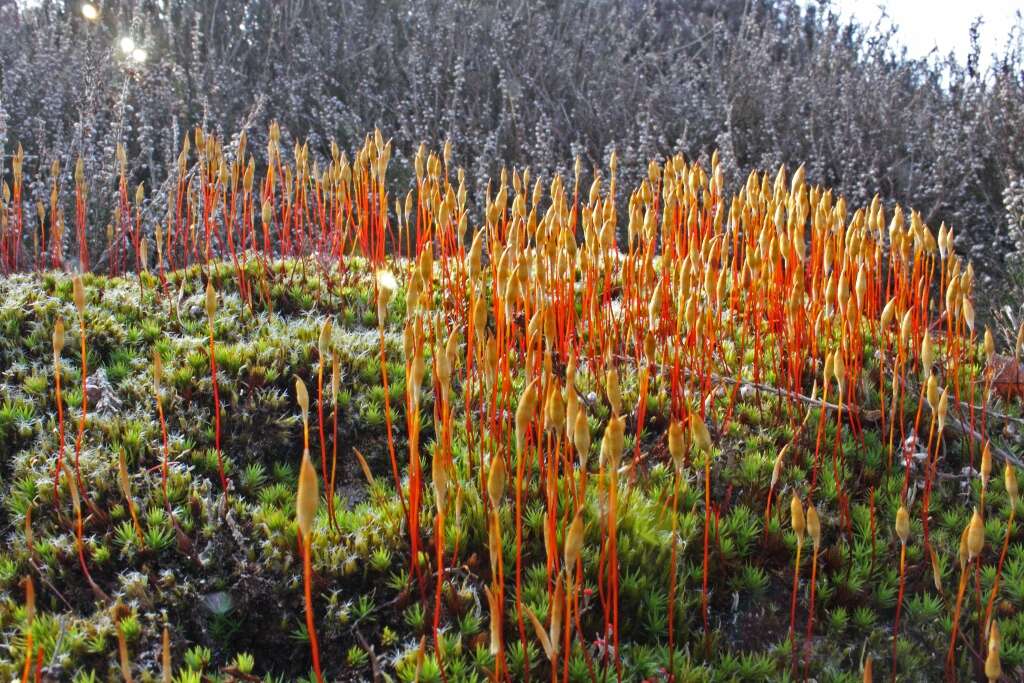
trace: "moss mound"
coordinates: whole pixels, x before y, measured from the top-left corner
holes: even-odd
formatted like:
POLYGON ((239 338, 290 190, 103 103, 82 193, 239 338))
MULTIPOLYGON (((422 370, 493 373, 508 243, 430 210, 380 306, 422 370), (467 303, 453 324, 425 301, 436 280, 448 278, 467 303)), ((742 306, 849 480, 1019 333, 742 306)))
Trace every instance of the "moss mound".
MULTIPOLYGON (((321 473, 336 460, 333 518, 319 505, 312 555, 315 620, 324 670, 330 680, 441 680, 487 680, 495 664, 488 637, 489 515, 481 464, 500 445, 479 428, 490 419, 508 421, 516 405, 490 405, 481 384, 454 381, 447 422, 429 361, 419 406, 419 468, 425 478, 419 523, 419 557, 411 564, 407 506, 411 490, 402 335, 404 288, 392 299, 384 331, 388 389, 382 385, 374 276, 367 263, 352 258, 343 274, 298 259, 274 263, 266 301, 250 307, 235 289, 235 270, 225 263, 208 275, 219 296, 213 331, 222 428, 218 458, 203 272, 193 269, 169 274, 166 287, 149 275, 126 278, 85 277, 86 411, 80 447, 76 438, 83 403, 81 354, 71 280, 58 274, 0 279, 0 520, 6 539, 0 555, 0 677, 19 678, 30 632, 44 680, 116 680, 120 631, 135 675, 154 681, 161 671, 162 633, 167 626, 175 680, 293 680, 311 676, 294 506, 303 427, 293 391, 296 376, 311 388, 311 457, 321 473), (450 441, 452 469, 444 528, 444 583, 436 596, 437 500, 428 481, 436 448, 450 441), (322 443, 318 405, 319 336, 326 316, 336 320, 326 348, 336 354, 341 377, 336 400, 331 397, 331 358, 325 358, 322 443), (58 317, 67 325, 60 370, 65 443, 60 447, 51 335, 58 317), (166 418, 166 500, 163 474, 164 440, 154 395, 153 354, 163 359, 160 405, 166 418), (82 561, 78 558, 71 481, 81 481, 82 561), (386 429, 390 417, 404 495, 394 490, 386 429), (32 575, 38 597, 30 626, 22 578, 32 575), (66 463, 65 476, 55 477, 58 453, 66 463), (122 453, 128 491, 118 475, 122 453)), ((630 407, 616 498, 620 655, 623 680, 778 680, 808 672, 820 680, 858 680, 866 653, 883 672, 890 661, 899 582, 900 543, 892 531, 907 472, 890 464, 877 378, 887 375, 874 336, 865 336, 862 398, 852 418, 773 390, 772 344, 766 342, 759 383, 750 378, 754 350, 724 341, 745 380, 710 395, 723 419, 714 424, 709 514, 705 517, 704 454, 692 449, 676 480, 665 435, 670 422, 670 372, 620 364, 621 405, 636 407, 646 384, 645 418, 630 407), (814 475, 823 534, 815 571, 815 619, 807 639, 812 543, 806 539, 796 599, 797 653, 788 634, 796 538, 789 523, 789 491, 805 491, 814 475), (704 591, 704 520, 709 520, 707 587, 704 591), (784 448, 778 486, 770 493, 776 461, 784 448), (667 647, 670 613, 675 648, 667 647)), ((497 518, 503 531, 505 668, 512 680, 548 675, 545 654, 530 618, 518 621, 516 595, 548 627, 550 541, 561 555, 574 504, 584 510, 581 586, 573 611, 568 680, 615 679, 614 641, 604 622, 608 476, 594 455, 586 486, 581 473, 560 480, 554 500, 533 457, 510 477, 497 518), (521 502, 521 539, 513 517, 521 502)), ((960 431, 948 430, 931 499, 933 560, 923 552, 920 514, 911 515, 905 592, 895 656, 907 681, 940 678, 961 573, 954 558, 981 484, 969 466, 981 456, 960 431)), ((985 492, 984 561, 968 577, 961 630, 964 647, 978 648, 977 611, 994 583, 1009 503, 998 468, 985 492)), ((1004 672, 1023 664, 1024 545, 1013 528, 995 608, 1002 630, 1004 672)), ((575 381, 596 451, 612 409, 598 366, 581 363, 575 381)), ((911 499, 923 495, 923 463, 911 448, 911 499)), ((520 396, 526 385, 519 355, 510 360, 511 395, 520 396)), ((567 453, 564 436, 548 434, 535 454, 567 453)), ((967 370, 979 377, 980 354, 972 352, 967 370)), ((1011 425, 1019 408, 1009 405, 1003 418, 1011 425)))

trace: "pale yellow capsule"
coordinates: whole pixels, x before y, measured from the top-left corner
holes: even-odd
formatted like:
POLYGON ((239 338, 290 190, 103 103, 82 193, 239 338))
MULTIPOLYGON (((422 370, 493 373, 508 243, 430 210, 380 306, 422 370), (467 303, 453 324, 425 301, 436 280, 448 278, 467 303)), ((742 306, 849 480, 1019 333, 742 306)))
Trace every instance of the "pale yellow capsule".
POLYGON ((306 422, 308 418, 309 402, 309 395, 305 384, 301 378, 296 377, 295 385, 296 393, 296 399, 302 413, 303 421, 306 422))
POLYGON ((459 332, 457 328, 452 329, 446 341, 444 352, 448 365, 450 371, 454 369, 458 364, 459 342, 459 332))
POLYGON ((607 468, 614 472, 618 470, 624 448, 625 418, 620 416, 612 416, 607 423, 604 433, 601 446, 601 457, 607 468))
POLYGON ((488 372, 488 376, 493 380, 496 378, 497 374, 499 360, 499 356, 497 344, 497 340, 494 335, 488 334, 484 352, 485 354, 485 361, 488 372))
POLYGON ((557 433, 564 431, 566 420, 566 409, 562 392, 556 383, 553 381, 549 387, 548 394, 545 404, 545 418, 546 428, 557 433))
POLYGON ((81 276, 77 275, 72 278, 73 290, 73 301, 80 316, 84 315, 85 302, 86 302, 83 282, 81 276))
POLYGON ((332 320, 328 316, 322 325, 318 341, 318 349, 321 358, 326 357, 330 348, 333 328, 332 320))
POLYGON ((910 525, 909 514, 905 506, 901 504, 896 514, 895 529, 896 533, 902 544, 906 544, 908 542, 910 530, 910 525))
POLYGON ((991 446, 990 441, 986 440, 982 453, 980 468, 980 474, 982 486, 982 490, 987 490, 987 486, 992 468, 991 446))
POLYGON ((58 318, 55 322, 54 329, 52 336, 52 344, 55 361, 59 363, 59 357, 65 345, 65 329, 62 319, 58 318))
POLYGON ((949 396, 948 387, 944 387, 938 402, 937 411, 938 434, 943 432, 945 427, 949 404, 949 396))
POLYGON ((575 572, 575 568, 582 551, 584 538, 584 526, 581 507, 574 517, 566 536, 564 551, 564 562, 567 571, 571 573, 575 572))
POLYGON ((833 362, 834 368, 834 375, 840 390, 840 395, 844 394, 845 386, 845 360, 844 362, 842 351, 840 350, 834 354, 833 362))
POLYGON ((452 368, 450 359, 447 353, 435 353, 434 362, 435 360, 435 370, 438 382, 442 391, 446 395, 450 391, 452 368))
POLYGON ((415 410, 420 404, 420 400, 426 368, 422 344, 416 346, 409 372, 409 388, 413 406, 415 410))
POLYGON ((612 410, 613 415, 621 415, 621 393, 618 374, 614 366, 609 365, 605 375, 605 388, 609 404, 612 410))
POLYGON ((964 319, 967 326, 972 334, 974 331, 976 314, 973 305, 968 297, 964 296, 962 299, 962 304, 964 319))
POLYGON ((567 371, 567 376, 566 385, 564 390, 565 416, 565 426, 566 436, 570 441, 573 439, 576 422, 576 416, 580 409, 579 397, 575 388, 568 377, 569 373, 567 371))
POLYGON ((482 271, 483 239, 485 234, 485 230, 478 230, 475 235, 469 251, 466 257, 466 268, 468 275, 471 280, 475 280, 482 271))
POLYGON ((867 274, 863 264, 862 264, 858 270, 855 286, 855 294, 858 307, 862 307, 867 288, 867 274))
POLYGON ((969 526, 967 538, 968 561, 972 560, 980 555, 984 547, 984 525, 982 517, 977 508, 974 508, 973 514, 969 526))
POLYGON ((507 475, 506 467, 503 458, 499 457, 495 457, 491 465, 487 483, 488 497, 493 508, 499 507, 505 490, 507 475))
POLYGON ((912 310, 908 309, 904 314, 901 322, 900 335, 900 340, 902 345, 907 345, 911 335, 913 326, 912 310))
POLYGON ((433 263, 434 263, 432 246, 429 243, 424 246, 424 250, 421 253, 418 265, 421 277, 426 284, 433 280, 433 263))
POLYGON ((798 542, 802 542, 806 529, 806 524, 804 512, 800 499, 794 494, 791 501, 791 525, 796 535, 798 542))
POLYGON ((939 398, 938 383, 936 375, 933 373, 930 374, 926 383, 926 399, 931 410, 936 411, 937 409, 939 398))
POLYGON ((406 315, 407 319, 412 318, 415 316, 419 308, 423 286, 422 278, 419 270, 414 270, 410 277, 406 292, 406 315))
POLYGON ((446 512, 446 508, 449 479, 449 471, 444 459, 444 450, 440 448, 434 448, 432 458, 432 486, 434 491, 436 506, 439 514, 443 516, 446 512))
POLYGON ((212 284, 212 280, 208 280, 205 293, 205 308, 209 318, 212 320, 215 316, 217 307, 217 294, 212 284))
POLYGON ((655 365, 656 361, 656 341, 652 333, 649 329, 646 333, 643 344, 644 354, 648 365, 651 366, 655 365))
POLYGON ((895 313, 896 300, 895 297, 888 301, 883 310, 880 317, 880 323, 882 328, 885 329, 890 325, 894 317, 895 313))
POLYGON ((668 435, 668 447, 671 458, 677 471, 681 471, 683 466, 685 450, 685 445, 684 432, 682 422, 678 420, 674 420, 669 426, 668 435))
POLYGON ((929 333, 925 332, 922 338, 921 349, 920 354, 923 372, 930 373, 934 360, 932 349, 931 338, 929 333))
POLYGON ((1007 463, 1004 472, 1004 486, 1011 503, 1016 506, 1018 499, 1018 484, 1015 470, 1011 464, 1007 463))
POLYGON ((403 356, 407 361, 414 355, 417 342, 417 337, 415 328, 411 321, 407 322, 403 330, 403 356))
POLYGON ((712 442, 710 433, 704 421, 697 412, 690 412, 690 433, 692 441, 697 448, 710 455, 712 448, 712 442))
POLYGON ((580 460, 580 468, 585 471, 591 446, 591 439, 589 423, 587 417, 585 408, 581 405, 577 412, 574 428, 573 437, 573 443, 580 460))
POLYGON ((296 519, 298 527, 302 535, 304 544, 308 547, 314 520, 319 501, 318 486, 318 479, 309 454, 309 450, 305 449, 302 458, 300 469, 296 499, 296 519))
POLYGON ((650 301, 648 304, 648 317, 649 323, 652 328, 657 329, 661 319, 661 315, 663 296, 663 280, 659 280, 655 287, 650 301))
POLYGON ((812 540, 815 551, 820 548, 821 536, 821 525, 819 516, 814 505, 809 503, 806 513, 806 524, 807 530, 812 540))
POLYGON ((997 623, 994 619, 991 624, 988 642, 988 652, 985 663, 985 675, 991 683, 996 681, 1002 676, 1002 672, 1000 659, 1001 641, 1001 637, 997 623))

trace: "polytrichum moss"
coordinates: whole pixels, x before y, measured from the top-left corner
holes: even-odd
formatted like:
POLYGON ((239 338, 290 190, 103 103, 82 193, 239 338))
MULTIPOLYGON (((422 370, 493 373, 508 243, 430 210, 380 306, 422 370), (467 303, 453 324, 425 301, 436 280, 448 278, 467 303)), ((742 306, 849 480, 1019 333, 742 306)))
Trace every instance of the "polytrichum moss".
MULTIPOLYGON (((540 183, 527 170, 503 172, 487 194, 477 223, 449 153, 418 153, 414 190, 391 211, 386 180, 391 144, 373 135, 351 161, 339 152, 319 167, 301 145, 289 162, 271 134, 272 168, 261 181, 232 179, 232 162, 215 136, 194 133, 196 177, 182 179, 183 213, 200 221, 197 230, 162 226, 156 264, 129 275, 12 274, 0 281, 0 477, 7 542, 0 554, 1 675, 17 679, 32 662, 50 679, 65 679, 280 680, 613 680, 859 680, 872 674, 905 679, 1017 676, 1024 661, 1024 552, 1016 525, 1019 404, 993 390, 994 339, 975 332, 971 268, 953 253, 947 227, 933 234, 919 214, 872 204, 856 209, 796 173, 755 174, 730 198, 714 157, 708 169, 678 156, 654 163, 626 207, 615 207, 616 158, 588 189, 557 176, 540 183), (208 199, 236 195, 229 205, 262 207, 224 222, 188 191, 194 182, 208 199), (78 320, 78 344, 63 347, 64 320, 78 320)), ((153 255, 131 225, 117 257, 121 268, 153 255)))

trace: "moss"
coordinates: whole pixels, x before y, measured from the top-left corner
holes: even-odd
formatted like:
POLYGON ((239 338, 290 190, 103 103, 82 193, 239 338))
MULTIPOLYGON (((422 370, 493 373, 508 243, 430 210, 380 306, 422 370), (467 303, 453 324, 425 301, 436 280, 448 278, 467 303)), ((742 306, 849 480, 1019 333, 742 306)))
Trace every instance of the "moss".
MULTIPOLYGON (((322 470, 317 411, 317 338, 324 315, 336 319, 332 340, 343 375, 337 402, 338 438, 333 437, 334 406, 325 387, 325 458, 338 448, 334 518, 322 504, 314 522, 313 559, 316 617, 326 669, 366 678, 372 665, 363 638, 383 668, 399 680, 432 680, 444 665, 450 680, 485 680, 493 668, 483 587, 490 579, 487 521, 491 502, 480 495, 481 463, 513 440, 512 406, 491 405, 489 396, 470 393, 468 431, 461 373, 453 388, 451 512, 445 518, 446 580, 441 596, 441 652, 433 645, 436 499, 428 476, 443 428, 429 348, 422 400, 420 464, 426 473, 420 523, 421 555, 410 568, 409 523, 393 479, 385 425, 390 418, 405 505, 411 492, 401 301, 391 303, 385 331, 388 390, 383 387, 369 264, 353 257, 346 286, 330 287, 293 260, 273 264, 289 284, 272 286, 273 301, 250 309, 236 289, 231 266, 213 268, 221 302, 215 326, 224 470, 230 482, 226 503, 219 482, 202 278, 197 268, 167 274, 175 301, 162 301, 151 282, 141 298, 136 279, 87 277, 89 376, 106 378, 103 388, 91 389, 80 463, 87 496, 84 554, 94 581, 134 610, 120 622, 140 666, 155 674, 154 646, 168 623, 178 680, 216 676, 226 665, 294 680, 309 673, 294 503, 302 428, 295 405, 294 377, 303 378, 312 396, 311 457, 322 470), (162 476, 163 447, 150 364, 155 352, 165 364, 160 404, 166 416, 170 464, 165 505, 162 476), (117 480, 117 452, 124 449, 142 536, 136 530, 117 480), (478 416, 492 413, 506 424, 498 434, 478 433, 478 416), (365 457, 373 483, 369 484, 353 448, 365 457)), ((893 620, 899 584, 892 526, 903 483, 903 468, 888 469, 888 437, 870 425, 837 424, 827 412, 819 448, 815 437, 820 412, 810 410, 804 427, 785 401, 768 393, 715 395, 714 413, 733 408, 733 422, 716 433, 712 459, 707 632, 701 612, 704 518, 703 456, 690 452, 678 483, 663 444, 671 400, 652 385, 643 432, 628 429, 624 465, 639 444, 639 466, 618 479, 617 541, 624 678, 657 677, 670 666, 667 638, 673 553, 678 591, 671 606, 676 650, 670 660, 679 680, 760 680, 786 677, 793 651, 786 636, 795 537, 788 524, 788 497, 812 491, 825 528, 816 586, 815 645, 808 667, 822 680, 845 680, 858 671, 862 649, 888 663, 892 642, 876 634, 893 620), (789 455, 766 518, 765 502, 776 456, 787 443, 789 455)), ((3 519, 13 541, 0 553, 0 622, 3 644, 20 652, 25 617, 19 577, 40 571, 37 637, 70 680, 105 679, 117 671, 117 642, 111 619, 83 580, 75 546, 68 481, 52 486, 57 443, 49 330, 57 315, 75 320, 67 278, 46 275, 0 280, 0 324, 19 335, 0 338, 0 481, 3 519), (28 550, 23 521, 31 508, 33 544, 28 550), (51 636, 56 625, 66 629, 60 643, 51 636)), ((602 612, 609 474, 600 467, 600 439, 610 413, 598 369, 583 365, 575 381, 586 406, 592 443, 585 493, 574 488, 583 472, 564 477, 551 500, 541 496, 544 457, 569 452, 565 438, 552 433, 523 465, 522 539, 516 537, 514 497, 507 493, 499 509, 506 588, 506 665, 514 680, 527 668, 544 676, 548 665, 528 622, 526 645, 519 640, 515 574, 522 574, 521 598, 545 624, 550 612, 547 529, 553 511, 555 555, 560 556, 576 502, 585 512, 580 632, 573 635, 569 680, 615 679, 602 612)), ((933 590, 919 513, 913 515, 907 557, 912 566, 897 653, 900 669, 932 676, 942 665, 921 658, 915 647, 942 648, 951 629, 946 603, 933 590)), ((958 479, 939 479, 932 500, 931 536, 947 593, 960 577, 954 553, 968 516, 958 479)), ((1024 651, 1014 644, 1024 603, 1024 564, 1018 527, 1013 536, 998 603, 1006 640, 1004 666, 1020 665, 1024 651)), ((70 326, 61 382, 66 424, 64 458, 72 463, 81 396, 76 328, 70 326)), ((1007 496, 994 476, 988 493, 983 591, 994 583, 993 562, 1006 529, 1007 496)), ((798 596, 797 627, 807 624, 810 558, 805 551, 798 596)), ((636 404, 637 377, 622 365, 623 405, 636 404)), ((956 438, 948 438, 944 454, 954 471, 966 458, 956 438)), ((526 377, 514 370, 511 395, 522 391, 526 377)), ((740 357, 740 344, 729 340, 727 356, 740 357)), ((522 368, 524 358, 515 350, 509 367, 522 368)), ((0 664, 0 674, 16 676, 15 665, 0 664)), ((863 405, 876 405, 877 392, 868 390, 863 405)))

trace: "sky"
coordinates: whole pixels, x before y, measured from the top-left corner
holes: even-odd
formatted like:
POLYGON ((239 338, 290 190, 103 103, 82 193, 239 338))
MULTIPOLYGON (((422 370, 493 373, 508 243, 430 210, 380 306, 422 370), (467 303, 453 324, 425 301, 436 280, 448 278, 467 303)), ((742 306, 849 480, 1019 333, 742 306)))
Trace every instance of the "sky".
POLYGON ((882 15, 883 7, 890 22, 898 27, 897 40, 907 47, 910 57, 923 57, 936 46, 942 57, 952 50, 962 63, 966 58, 970 44, 969 29, 975 18, 980 16, 983 20, 980 34, 984 63, 988 62, 988 56, 991 51, 1002 51, 1008 32, 1014 23, 1016 11, 1024 9, 1024 0, 833 0, 833 5, 842 15, 855 17, 862 24, 873 25, 882 15))

